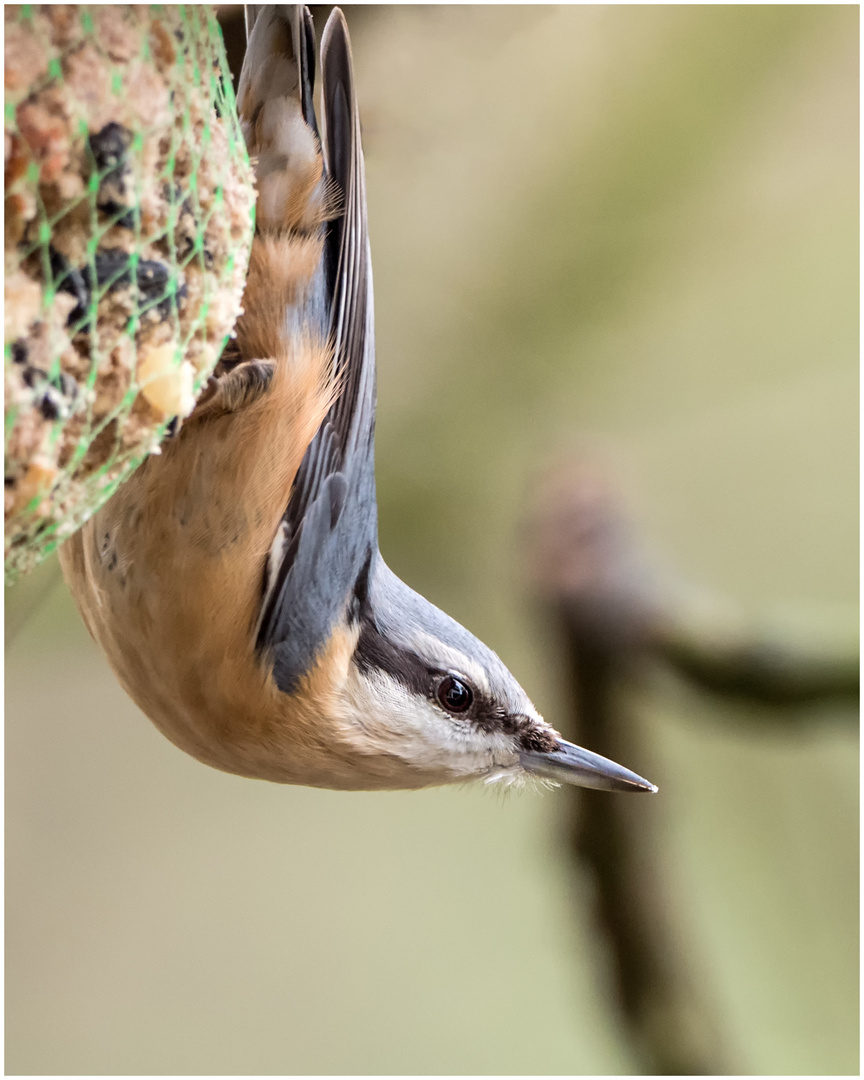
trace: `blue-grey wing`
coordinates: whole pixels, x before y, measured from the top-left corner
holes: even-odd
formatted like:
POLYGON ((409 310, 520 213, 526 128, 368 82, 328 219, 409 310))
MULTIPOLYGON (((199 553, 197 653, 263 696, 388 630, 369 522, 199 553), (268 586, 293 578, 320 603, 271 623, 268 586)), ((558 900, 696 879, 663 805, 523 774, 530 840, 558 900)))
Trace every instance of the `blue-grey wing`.
POLYGON ((359 578, 377 544, 377 516, 374 470, 375 369, 372 283, 367 224, 364 170, 349 37, 342 13, 336 8, 325 26, 321 51, 326 166, 341 195, 342 213, 328 224, 324 250, 331 340, 334 346, 334 364, 339 380, 339 396, 309 447, 297 475, 276 544, 271 552, 257 645, 271 654, 276 684, 285 692, 293 691, 349 604, 359 578))

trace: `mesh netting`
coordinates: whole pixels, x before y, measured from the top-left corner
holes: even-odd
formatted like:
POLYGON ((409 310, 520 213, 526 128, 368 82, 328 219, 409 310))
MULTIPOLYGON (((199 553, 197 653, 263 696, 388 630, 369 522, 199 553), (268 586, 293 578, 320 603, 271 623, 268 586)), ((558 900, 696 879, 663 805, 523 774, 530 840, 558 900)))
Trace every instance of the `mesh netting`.
POLYGON ((7 581, 31 567, 80 526, 194 405, 195 395, 216 363, 239 312, 253 226, 254 202, 252 174, 238 120, 220 29, 210 7, 26 6, 5 9, 5 558, 7 581))

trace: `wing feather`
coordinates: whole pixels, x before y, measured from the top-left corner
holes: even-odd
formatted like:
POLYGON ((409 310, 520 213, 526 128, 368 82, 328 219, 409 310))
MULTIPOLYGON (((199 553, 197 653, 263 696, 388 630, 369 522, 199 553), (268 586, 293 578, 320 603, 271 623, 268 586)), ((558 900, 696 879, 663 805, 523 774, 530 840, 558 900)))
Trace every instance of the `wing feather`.
POLYGON ((310 666, 351 599, 358 576, 377 542, 377 515, 374 478, 375 362, 372 284, 367 222, 364 169, 349 36, 342 11, 333 10, 324 32, 321 51, 324 151, 327 171, 341 194, 341 213, 326 224, 325 257, 330 336, 340 394, 307 451, 295 481, 280 535, 272 550, 257 640, 259 647, 272 653, 276 683, 289 693, 310 666))

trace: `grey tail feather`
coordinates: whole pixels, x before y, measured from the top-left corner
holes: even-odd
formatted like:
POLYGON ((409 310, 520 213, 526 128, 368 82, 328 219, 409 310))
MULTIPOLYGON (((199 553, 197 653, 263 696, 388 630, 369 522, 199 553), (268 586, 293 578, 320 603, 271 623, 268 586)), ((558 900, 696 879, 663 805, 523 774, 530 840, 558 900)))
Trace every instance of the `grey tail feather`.
MULTIPOLYGON (((305 121, 320 139, 313 101, 316 55, 314 25, 310 9, 303 5, 278 5, 291 29, 293 51, 298 65, 302 113, 305 121)), ((248 4, 244 6, 246 40, 248 42, 257 18, 264 8, 271 5, 248 4)))
POLYGON ((342 197, 343 213, 329 225, 325 246, 325 269, 331 302, 331 327, 337 347, 336 371, 345 376, 342 392, 329 417, 346 436, 350 418, 355 412, 364 382, 364 369, 369 366, 364 341, 367 334, 371 303, 371 281, 369 277, 365 184, 358 109, 356 100, 350 39, 343 12, 338 7, 333 9, 324 31, 321 47, 322 99, 325 128, 325 159, 330 178, 335 182, 342 197))
POLYGON ((300 67, 301 73, 301 105, 304 118, 306 122, 320 139, 313 99, 315 73, 316 41, 312 13, 308 7, 304 6, 299 11, 298 27, 300 67))
MULTIPOLYGON (((348 199, 353 167, 353 153, 360 153, 359 134, 354 123, 356 106, 354 96, 353 62, 348 31, 343 12, 335 6, 326 24, 321 43, 322 100, 325 123, 325 160, 328 173, 337 185, 344 201, 348 199), (353 143, 356 135, 358 146, 353 143)), ((343 238, 346 216, 345 212, 332 222, 328 232, 325 255, 328 282, 335 282, 343 238)))

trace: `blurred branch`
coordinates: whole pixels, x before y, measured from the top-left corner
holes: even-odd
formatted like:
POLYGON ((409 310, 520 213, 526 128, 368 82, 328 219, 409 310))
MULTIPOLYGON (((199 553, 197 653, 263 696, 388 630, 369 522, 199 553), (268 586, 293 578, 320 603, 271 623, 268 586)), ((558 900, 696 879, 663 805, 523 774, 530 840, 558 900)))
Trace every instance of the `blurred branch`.
MULTIPOLYGON (((813 650, 805 651, 785 643, 749 637, 745 632, 727 633, 704 626, 695 627, 679 616, 677 623, 671 617, 665 624, 659 619, 654 627, 649 647, 685 679, 706 690, 719 694, 744 698, 759 703, 784 707, 837 698, 856 701, 859 693, 859 658, 857 648, 844 655, 826 655, 813 650)), ((807 720, 807 713, 777 710, 772 717, 785 724, 794 719, 807 720)))
MULTIPOLYGON (((578 861, 590 872, 595 888, 595 917, 608 947, 617 999, 627 1024, 641 1073, 663 1075, 716 1075, 739 1072, 732 1065, 722 1037, 713 1020, 713 1010, 704 1001, 689 968, 662 883, 662 871, 655 841, 658 807, 641 798, 611 797, 606 792, 573 791, 576 810, 571 843, 578 861)), ((580 725, 580 742, 612 759, 637 764, 649 777, 654 776, 630 718, 623 713, 617 691, 624 674, 621 665, 627 662, 618 650, 598 648, 565 619, 565 638, 573 661, 574 709, 580 725)))
MULTIPOLYGON (((647 752, 620 696, 631 672, 647 660, 662 662, 699 689, 778 707, 773 713, 785 725, 793 714, 805 721, 808 713, 788 706, 832 698, 852 699, 858 692, 857 648, 840 656, 760 639, 716 611, 713 615, 687 591, 664 581, 651 569, 608 482, 592 468, 582 464, 558 472, 548 483, 530 527, 534 585, 557 616, 565 644, 578 741, 653 778, 647 752)), ((617 998, 644 1073, 693 1075, 737 1073, 714 1019, 714 1014, 692 973, 667 891, 661 881, 662 852, 657 838, 662 803, 579 790, 573 836, 573 851, 592 876, 596 892, 596 918, 609 949, 617 998)))
POLYGON ((793 717, 805 723, 807 716, 795 717, 787 706, 833 700, 857 701, 859 690, 859 660, 857 639, 838 652, 815 640, 804 646, 749 630, 741 619, 729 618, 726 605, 697 602, 693 591, 664 579, 650 566, 608 484, 594 471, 583 465, 555 475, 533 526, 534 579, 538 590, 577 629, 608 648, 622 648, 633 656, 663 662, 688 683, 713 693, 781 707, 775 718, 786 725, 793 717))

